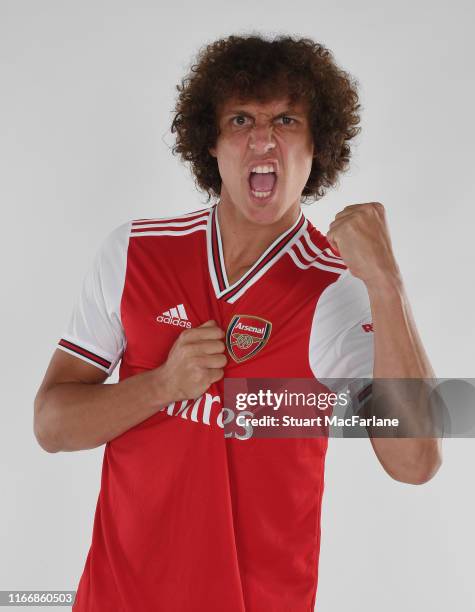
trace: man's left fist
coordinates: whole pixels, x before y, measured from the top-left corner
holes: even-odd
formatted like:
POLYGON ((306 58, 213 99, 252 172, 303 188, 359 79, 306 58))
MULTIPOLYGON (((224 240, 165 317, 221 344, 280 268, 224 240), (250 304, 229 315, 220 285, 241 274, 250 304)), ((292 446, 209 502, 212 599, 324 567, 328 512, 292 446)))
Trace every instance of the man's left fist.
POLYGON ((338 252, 349 269, 352 275, 361 279, 367 284, 379 284, 389 281, 400 280, 400 271, 394 256, 385 214, 385 208, 381 203, 375 202, 348 205, 336 215, 334 220, 330 225, 327 238, 331 246, 338 252))

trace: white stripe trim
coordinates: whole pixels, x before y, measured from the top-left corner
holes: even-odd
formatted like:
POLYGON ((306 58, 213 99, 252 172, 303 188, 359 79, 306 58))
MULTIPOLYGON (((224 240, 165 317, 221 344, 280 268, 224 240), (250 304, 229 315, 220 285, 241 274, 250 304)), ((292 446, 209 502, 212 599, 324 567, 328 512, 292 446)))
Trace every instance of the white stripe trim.
POLYGON ((295 246, 297 247, 305 261, 312 262, 310 261, 315 261, 318 259, 323 259, 323 260, 333 264, 340 263, 343 265, 345 265, 342 259, 339 261, 335 261, 334 259, 330 259, 330 257, 326 257, 323 253, 323 251, 320 251, 320 255, 313 257, 306 252, 302 244, 302 242, 298 242, 295 246))
POLYGON ((217 232, 217 237, 219 256, 219 260, 224 280, 226 287, 229 287, 229 283, 224 263, 224 254, 221 237, 221 233, 219 224, 218 220, 217 209, 216 210, 215 216, 217 232))
POLYGON ((316 260, 314 260, 306 265, 301 263, 294 251, 292 249, 288 252, 295 264, 301 269, 308 269, 311 267, 315 267, 323 270, 332 272, 340 274, 346 272, 347 268, 344 269, 340 268, 332 267, 322 264, 316 260))
POLYGON ((216 297, 219 298, 221 295, 212 256, 212 221, 213 215, 210 213, 206 227, 207 256, 208 262, 208 268, 210 277, 216 297))
POLYGON ((328 249, 327 249, 321 253, 320 258, 327 261, 335 263, 339 263, 345 265, 344 261, 342 258, 338 258, 334 256, 330 256, 325 253, 328 249))
POLYGON ((297 247, 301 254, 304 259, 308 262, 314 261, 316 259, 308 254, 305 250, 303 246, 301 241, 299 241, 295 246, 297 247))
POLYGON ((318 259, 329 262, 331 264, 338 264, 345 265, 343 259, 335 256, 330 257, 325 254, 325 251, 328 251, 328 248, 323 251, 311 242, 307 233, 303 238, 306 242, 309 248, 316 254, 317 258, 312 258, 305 250, 301 242, 296 245, 304 259, 309 262, 318 259))
POLYGON ((303 238, 304 241, 305 239, 306 244, 310 251, 317 255, 321 254, 321 250, 310 238, 310 236, 308 232, 307 232, 303 238))
POLYGON ((200 211, 196 211, 179 215, 172 216, 160 218, 156 218, 146 219, 148 218, 140 219, 136 219, 132 221, 132 224, 147 221, 150 223, 159 223, 163 221, 169 221, 173 219, 177 219, 186 218, 193 216, 204 215, 208 215, 212 209, 211 208, 200 211))
POLYGON ((332 260, 338 263, 344 263, 343 259, 333 254, 327 246, 323 251, 312 241, 308 232, 305 233, 304 239, 309 249, 317 255, 321 255, 322 258, 328 261, 332 260))
POLYGON ((176 226, 181 227, 189 226, 199 221, 206 221, 209 215, 204 215, 192 220, 172 222, 167 222, 161 223, 155 222, 144 224, 139 225, 141 226, 132 226, 132 230, 136 229, 147 228, 156 228, 158 229, 164 227, 172 227, 176 226))
POLYGON ((202 230, 206 231, 206 225, 201 225, 191 229, 180 231, 151 231, 135 233, 131 233, 130 238, 139 238, 143 236, 177 236, 190 234, 196 231, 202 230))

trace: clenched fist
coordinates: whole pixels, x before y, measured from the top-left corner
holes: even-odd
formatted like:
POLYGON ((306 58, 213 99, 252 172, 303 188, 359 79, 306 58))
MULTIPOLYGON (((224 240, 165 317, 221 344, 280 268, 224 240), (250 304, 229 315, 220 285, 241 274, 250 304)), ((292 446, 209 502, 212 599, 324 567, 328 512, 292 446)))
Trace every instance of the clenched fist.
POLYGON ((331 246, 338 252, 349 269, 352 275, 361 279, 367 284, 380 285, 393 280, 400 281, 400 271, 393 253, 392 246, 386 219, 384 206, 377 202, 349 205, 336 215, 334 220, 330 225, 327 238, 331 246))
POLYGON ((174 401, 181 401, 187 399, 197 399, 207 390, 212 383, 221 379, 225 373, 223 369, 227 362, 227 358, 224 354, 225 345, 222 339, 225 335, 223 330, 217 326, 215 321, 210 320, 198 327, 185 330, 181 332, 170 350, 166 361, 160 369, 170 394, 174 401))

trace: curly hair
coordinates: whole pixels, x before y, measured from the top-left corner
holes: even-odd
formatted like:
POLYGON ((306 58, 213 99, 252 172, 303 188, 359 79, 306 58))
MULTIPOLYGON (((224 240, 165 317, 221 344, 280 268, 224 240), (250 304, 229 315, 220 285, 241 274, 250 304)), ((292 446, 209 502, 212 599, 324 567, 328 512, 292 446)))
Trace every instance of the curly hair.
POLYGON ((208 200, 220 195, 221 181, 216 158, 209 153, 209 149, 214 147, 219 133, 217 113, 221 104, 234 95, 242 100, 263 102, 287 96, 290 102, 306 102, 309 110, 309 123, 316 151, 308 180, 302 192, 302 200, 317 200, 323 196, 327 189, 335 185, 340 173, 347 170, 351 153, 349 142, 362 130, 358 126, 360 119, 356 80, 336 65, 332 53, 322 45, 308 38, 297 38, 285 35, 269 40, 260 35, 244 36, 232 35, 201 48, 189 72, 176 87, 179 92, 174 110, 171 132, 176 134, 173 154, 190 163, 197 187, 208 193, 208 200))

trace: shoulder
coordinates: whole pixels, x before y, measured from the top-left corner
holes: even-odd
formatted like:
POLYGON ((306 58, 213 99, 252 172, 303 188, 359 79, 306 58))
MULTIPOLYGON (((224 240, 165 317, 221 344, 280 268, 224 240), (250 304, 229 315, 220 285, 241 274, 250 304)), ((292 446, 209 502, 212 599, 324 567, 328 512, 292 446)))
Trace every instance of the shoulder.
POLYGON ((327 309, 335 314, 338 313, 344 320, 358 319, 362 314, 367 312, 370 308, 369 298, 366 286, 362 280, 352 275, 347 268, 332 284, 328 285, 321 295, 317 305, 319 309, 327 309))
POLYGON ((131 239, 141 238, 147 236, 180 236, 187 235, 196 231, 205 230, 207 225, 212 208, 206 208, 170 217, 133 219, 122 223, 113 228, 105 237, 102 242, 97 255, 112 260, 116 260, 127 254, 131 239))
POLYGON ((129 220, 114 227, 105 237, 102 243, 101 250, 104 253, 112 252, 113 253, 119 250, 127 250, 133 224, 133 220, 129 220))
POLYGON ((333 273, 339 275, 347 271, 347 267, 341 257, 335 253, 325 235, 321 232, 307 219, 304 227, 289 252, 294 264, 299 268, 303 270, 333 273))
POLYGON ((206 229, 209 218, 212 211, 212 207, 207 208, 168 217, 136 219, 131 221, 130 238, 139 238, 147 236, 181 236, 185 235, 206 229))
POLYGON ((313 247, 316 252, 321 252, 325 253, 329 256, 340 262, 343 262, 342 258, 334 251, 327 238, 326 235, 319 230, 313 225, 311 221, 307 219, 307 226, 306 237, 309 244, 313 247))
POLYGON ((111 230, 105 236, 96 248, 92 268, 102 275, 110 274, 114 272, 121 274, 125 266, 127 256, 132 225, 133 221, 126 221, 116 226, 111 230))

